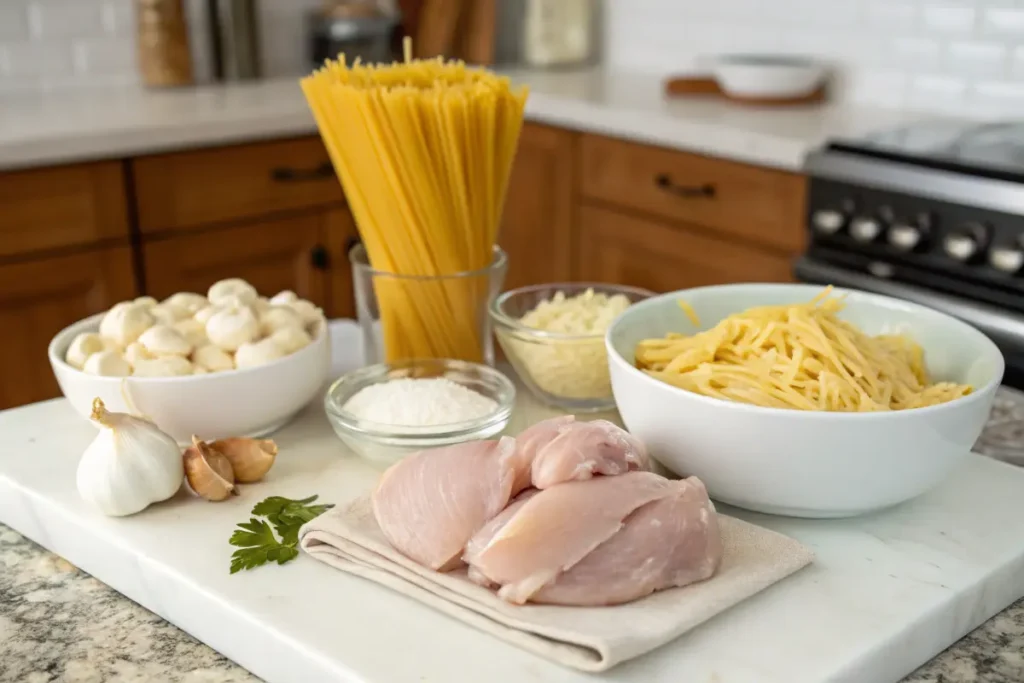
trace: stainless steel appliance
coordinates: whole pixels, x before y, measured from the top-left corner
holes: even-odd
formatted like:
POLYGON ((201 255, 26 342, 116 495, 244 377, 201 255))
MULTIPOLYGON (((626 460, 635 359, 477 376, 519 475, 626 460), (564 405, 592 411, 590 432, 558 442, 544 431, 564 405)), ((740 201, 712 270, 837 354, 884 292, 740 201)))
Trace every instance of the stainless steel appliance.
POLYGON ((794 268, 801 281, 850 287, 900 297, 950 313, 970 323, 989 335, 1002 349, 1007 361, 1006 384, 1024 389, 1024 122, 984 124, 936 122, 887 131, 858 140, 837 140, 810 154, 806 162, 809 184, 807 215, 809 246, 794 268))

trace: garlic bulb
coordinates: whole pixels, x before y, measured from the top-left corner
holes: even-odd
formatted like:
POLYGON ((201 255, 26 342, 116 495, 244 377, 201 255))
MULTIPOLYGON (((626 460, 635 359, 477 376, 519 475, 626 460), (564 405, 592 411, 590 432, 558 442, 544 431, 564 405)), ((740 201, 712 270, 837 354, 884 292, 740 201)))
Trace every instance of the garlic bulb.
POLYGON ((158 303, 156 299, 150 296, 143 296, 135 299, 133 302, 134 303, 148 309, 158 303))
POLYGON ((297 301, 298 299, 297 295, 292 290, 284 290, 275 295, 270 300, 271 305, 289 305, 297 301))
POLYGON ((138 342, 144 346, 153 356, 188 356, 192 351, 192 346, 178 330, 166 325, 158 324, 147 330, 138 338, 138 342))
POLYGON ((183 309, 178 308, 165 303, 166 304, 158 304, 153 306, 148 309, 149 314, 154 318, 156 324, 161 324, 167 326, 173 326, 179 320, 189 317, 189 314, 183 309))
POLYGON ((247 343, 240 346, 235 355, 235 366, 239 369, 262 365, 283 357, 287 354, 275 343, 273 339, 268 337, 260 341, 247 343))
POLYGON ((234 306, 215 313, 208 321, 206 325, 206 333, 211 342, 224 350, 233 352, 243 345, 257 339, 259 335, 259 324, 255 314, 252 309, 246 306, 234 306))
POLYGON ((123 302, 116 305, 105 314, 101 321, 99 331, 101 336, 110 338, 122 347, 126 346, 137 339, 145 331, 156 322, 143 305, 132 302, 123 302))
POLYGON ((100 432, 85 450, 77 468, 76 484, 82 498, 108 516, 126 516, 141 511, 151 504, 171 498, 180 488, 184 473, 182 454, 176 442, 150 422, 127 414, 108 412, 100 398, 94 400, 91 418, 100 428, 100 432))
POLYGON ((162 356, 151 359, 139 359, 134 366, 132 375, 138 377, 167 377, 191 375, 193 371, 192 363, 186 358, 182 356, 162 356))
POLYGON ((192 436, 193 445, 186 449, 183 458, 185 477, 192 491, 204 499, 214 502, 222 501, 237 493, 234 483, 235 477, 230 461, 225 455, 211 448, 197 437, 192 436))
POLYGON ((270 338, 286 354, 291 354, 303 348, 311 343, 311 336, 301 327, 286 327, 276 331, 270 338))
POLYGON ((193 348, 197 348, 208 343, 205 330, 205 325, 192 318, 185 318, 187 319, 177 321, 172 327, 183 336, 193 348))
POLYGON ((249 283, 242 279, 238 278, 230 278, 218 282, 211 286, 207 293, 207 297, 212 304, 220 304, 230 297, 236 297, 242 304, 251 304, 257 300, 258 294, 256 290, 249 283))
POLYGON ((103 339, 98 334, 92 333, 81 333, 72 340, 66 353, 65 359, 68 364, 78 369, 82 369, 89 356, 99 352, 105 350, 103 339))
POLYGON ((192 360, 197 367, 201 367, 209 371, 214 372, 230 370, 234 369, 234 361, 231 355, 219 347, 211 344, 207 344, 196 349, 192 356, 192 360))
POLYGON ((128 345, 124 353, 124 358, 134 369, 140 360, 151 360, 155 358, 142 344, 136 341, 128 345))
POLYGON ((297 312, 289 306, 280 305, 269 307, 260 317, 260 330, 263 335, 271 335, 278 330, 287 327, 302 327, 304 324, 303 320, 297 312))
POLYGON ((200 310, 208 305, 207 298, 199 294, 188 292, 179 292, 166 299, 163 304, 184 311, 188 316, 192 316, 200 310))
POLYGON ((211 317, 221 309, 221 307, 212 305, 207 305, 196 312, 193 317, 198 322, 205 325, 211 317))
POLYGON ((120 353, 116 351, 105 350, 90 355, 83 366, 83 371, 89 374, 101 376, 117 376, 122 377, 132 375, 132 366, 124 359, 120 353))
POLYGON ((208 446, 225 456, 230 463, 234 476, 234 480, 241 483, 249 483, 258 481, 269 471, 275 459, 279 449, 273 440, 264 440, 241 437, 234 437, 211 442, 208 446))

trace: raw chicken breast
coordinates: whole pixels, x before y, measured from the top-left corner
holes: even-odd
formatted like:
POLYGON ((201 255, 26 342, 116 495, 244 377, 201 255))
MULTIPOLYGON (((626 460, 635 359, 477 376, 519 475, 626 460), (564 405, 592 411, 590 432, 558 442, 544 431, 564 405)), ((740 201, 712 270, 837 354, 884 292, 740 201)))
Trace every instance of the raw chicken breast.
POLYGON ((675 482, 672 494, 644 505, 627 517, 623 528, 580 561, 532 596, 530 602, 583 606, 613 605, 632 601, 659 590, 686 585, 712 577, 719 565, 722 555, 722 545, 716 514, 703 483, 694 476, 686 480, 675 482))
POLYGON ((524 473, 515 483, 514 490, 518 492, 530 486, 531 472, 531 467, 538 454, 545 446, 558 437, 564 428, 574 423, 576 417, 572 415, 566 415, 540 421, 520 433, 516 438, 516 459, 517 469, 524 473))
POLYGON ((431 569, 447 571, 461 565, 460 558, 467 543, 477 531, 504 509, 512 496, 513 484, 521 475, 515 460, 515 440, 505 436, 497 441, 476 441, 422 451, 397 462, 385 472, 372 496, 372 507, 380 529, 391 544, 406 556, 431 569))
POLYGON ((641 441, 616 425, 606 420, 595 420, 587 422, 569 422, 559 425, 556 436, 538 449, 532 461, 532 483, 534 487, 544 489, 568 481, 589 479, 596 474, 605 475, 620 475, 633 470, 650 470, 650 463, 646 449, 641 441))
MULTIPOLYGON (((478 554, 494 536, 530 498, 537 494, 539 490, 530 488, 523 492, 517 497, 500 513, 484 525, 470 540, 467 544, 464 557, 478 554)), ((486 587, 495 586, 487 577, 479 573, 474 566, 469 566, 468 579, 486 587)))
POLYGON ((621 529, 625 518, 639 507, 674 493, 678 487, 677 483, 648 472, 631 472, 620 476, 568 482, 542 491, 525 502, 504 526, 488 540, 474 538, 468 542, 475 552, 466 552, 465 559, 475 570, 475 575, 500 585, 499 597, 521 605, 565 570, 572 567, 621 529))

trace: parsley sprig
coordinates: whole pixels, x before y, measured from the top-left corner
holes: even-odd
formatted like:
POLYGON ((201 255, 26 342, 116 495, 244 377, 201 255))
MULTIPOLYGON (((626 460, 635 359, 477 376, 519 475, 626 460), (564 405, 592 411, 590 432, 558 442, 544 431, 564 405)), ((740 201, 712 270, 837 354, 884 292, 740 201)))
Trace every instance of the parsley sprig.
POLYGON ((294 500, 277 496, 270 497, 255 505, 250 513, 254 516, 247 522, 238 524, 229 541, 231 545, 240 548, 231 555, 230 573, 252 569, 273 562, 282 565, 298 556, 298 536, 301 526, 332 508, 331 504, 311 504, 319 497, 315 495, 304 499, 294 500), (264 516, 265 520, 257 519, 264 516))

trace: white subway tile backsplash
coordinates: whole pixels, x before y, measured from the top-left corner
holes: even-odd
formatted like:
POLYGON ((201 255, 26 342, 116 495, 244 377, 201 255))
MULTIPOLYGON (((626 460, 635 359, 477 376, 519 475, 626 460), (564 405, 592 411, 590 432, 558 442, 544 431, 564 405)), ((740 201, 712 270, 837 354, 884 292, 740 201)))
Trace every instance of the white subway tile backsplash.
POLYGON ((888 2, 884 0, 873 0, 866 3, 863 13, 866 25, 872 32, 896 33, 906 31, 913 28, 918 17, 918 6, 912 2, 900 2, 896 1, 888 2))
POLYGON ((1024 7, 992 7, 985 10, 983 23, 986 34, 996 36, 1003 36, 1020 40, 1024 37, 1024 7))
POLYGON ((0 40, 19 40, 26 36, 29 30, 27 5, 17 0, 0 0, 0 40))
POLYGON ((968 86, 965 80, 947 76, 924 75, 913 78, 910 83, 906 104, 908 108, 949 113, 960 113, 964 107, 964 99, 968 86))
POLYGON ((73 70, 72 52, 68 45, 25 42, 23 43, 9 43, 0 48, 3 52, 7 76, 16 81, 45 80, 46 78, 71 74, 73 70))
POLYGON ((998 77, 1006 72, 1008 56, 1008 49, 1006 45, 996 42, 980 42, 956 41, 950 43, 947 50, 946 66, 949 72, 965 76, 984 77, 998 77))
POLYGON ((1020 112, 1024 110, 1024 81, 992 81, 980 83, 974 86, 969 101, 971 112, 983 116, 996 118, 1007 117, 1020 118, 1020 112))
POLYGON ((910 37, 908 38, 897 38, 892 42, 890 50, 890 63, 894 66, 915 70, 927 71, 937 68, 941 60, 942 44, 938 40, 925 37, 910 37))
POLYGON ((96 36, 104 34, 102 4, 89 0, 34 0, 29 6, 29 14, 34 36, 38 39, 47 40, 83 36, 96 36))
POLYGON ((73 47, 74 67, 75 73, 79 75, 111 76, 132 75, 135 71, 135 54, 132 43, 125 41, 94 41, 77 41, 73 47))
POLYGON ((963 35, 970 34, 974 27, 976 11, 973 7, 956 4, 929 4, 924 6, 922 11, 923 29, 928 32, 963 35))

